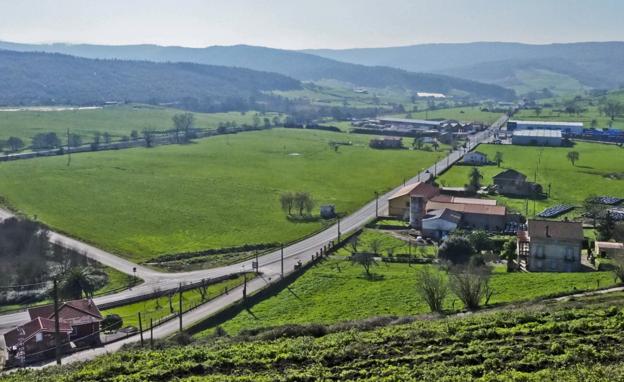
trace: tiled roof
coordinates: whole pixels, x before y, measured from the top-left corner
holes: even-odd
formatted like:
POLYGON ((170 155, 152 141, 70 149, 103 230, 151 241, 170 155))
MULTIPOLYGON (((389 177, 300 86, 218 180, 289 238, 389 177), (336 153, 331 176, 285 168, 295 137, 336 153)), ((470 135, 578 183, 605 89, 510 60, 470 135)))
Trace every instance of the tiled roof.
POLYGON ((508 169, 494 176, 493 179, 523 179, 521 180, 527 179, 525 175, 517 171, 512 169, 508 169))
POLYGON ((459 197, 448 195, 442 194, 431 198, 431 201, 437 202, 452 203, 476 204, 481 205, 489 205, 493 206, 497 205, 497 201, 494 199, 485 199, 471 198, 459 197))
POLYGON ((487 215, 506 216, 506 207, 503 206, 491 205, 469 204, 465 203, 455 203, 441 202, 429 201, 426 206, 427 210, 434 210, 447 208, 457 212, 487 215))
MULTIPOLYGON (((103 318, 95 303, 90 299, 83 299, 64 302, 59 308, 59 316, 60 320, 66 321, 73 325, 78 325, 101 321, 103 318)), ((54 305, 46 305, 46 306, 31 308, 28 311, 31 318, 32 319, 39 317, 50 318, 51 320, 54 316, 54 305)))
POLYGON ((530 239, 536 238, 547 239, 581 241, 584 239, 582 224, 578 222, 554 221, 546 220, 528 220, 528 234, 530 239))
MULTIPOLYGON (((6 346, 10 348, 17 345, 19 341, 19 332, 21 328, 24 332, 24 341, 27 341, 38 333, 40 332, 55 333, 55 324, 54 320, 38 317, 4 334, 6 346)), ((67 333, 72 331, 71 326, 65 322, 59 322, 59 331, 67 333)))
POLYGON ((417 183, 405 186, 399 190, 393 195, 388 199, 391 200, 403 196, 407 195, 422 196, 430 198, 440 193, 438 188, 427 183, 421 182, 417 182, 417 183))

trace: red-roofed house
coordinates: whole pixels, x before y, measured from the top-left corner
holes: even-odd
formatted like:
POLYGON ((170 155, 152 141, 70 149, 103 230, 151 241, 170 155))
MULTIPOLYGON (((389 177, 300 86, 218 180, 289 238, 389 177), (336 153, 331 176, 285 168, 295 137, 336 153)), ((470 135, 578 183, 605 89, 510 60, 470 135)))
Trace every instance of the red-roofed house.
MULTIPOLYGON (((77 300, 64 302, 59 308, 59 320, 70 325, 72 329, 71 337, 71 341, 76 343, 79 347, 90 344, 99 344, 99 338, 100 322, 104 319, 94 302, 90 299, 77 300)), ((31 320, 40 317, 53 320, 55 316, 53 304, 44 306, 31 308, 28 310, 31 320)))
POLYGON ((389 215, 395 217, 407 219, 409 217, 410 209, 410 195, 425 197, 424 198, 429 199, 439 194, 440 190, 436 187, 430 184, 422 182, 417 182, 417 183, 405 186, 398 191, 388 199, 389 209, 389 215))
MULTIPOLYGON (((23 355, 26 362, 30 362, 41 359, 47 358, 53 355, 55 351, 55 340, 54 336, 55 330, 55 324, 54 320, 38 317, 29 322, 18 327, 4 334, 5 343, 9 356, 9 363, 21 362, 19 359, 20 347, 23 347, 23 355)), ((66 349, 69 345, 72 328, 67 322, 59 322, 59 331, 63 348, 66 349)))

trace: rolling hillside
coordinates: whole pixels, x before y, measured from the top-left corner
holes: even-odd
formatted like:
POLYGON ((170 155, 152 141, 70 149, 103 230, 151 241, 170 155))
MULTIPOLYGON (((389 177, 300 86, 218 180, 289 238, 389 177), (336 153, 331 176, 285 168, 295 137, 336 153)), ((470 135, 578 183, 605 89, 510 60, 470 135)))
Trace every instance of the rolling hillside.
POLYGON ((331 79, 349 83, 354 85, 375 88, 397 87, 417 91, 468 94, 481 98, 510 99, 514 97, 513 91, 494 85, 481 83, 469 80, 455 78, 440 74, 418 73, 387 67, 355 65, 300 52, 243 45, 231 46, 216 46, 203 48, 166 47, 153 45, 113 46, 56 44, 46 45, 31 45, 0 42, 0 49, 8 49, 18 51, 39 51, 68 54, 88 58, 133 60, 144 60, 158 62, 190 62, 202 64, 238 67, 278 73, 304 81, 314 81, 331 79))
POLYGON ((624 63, 624 42, 598 42, 536 45, 513 43, 481 42, 461 44, 428 44, 399 47, 337 50, 310 50, 305 52, 336 60, 365 65, 385 65, 411 71, 428 71, 511 87, 521 93, 546 87, 556 90, 565 90, 572 82, 576 81, 575 91, 585 87, 614 89, 624 83, 624 73, 620 70, 624 63), (566 82, 562 88, 557 87, 558 80, 566 82), (556 77, 556 81, 551 80, 556 77))
POLYGON ((204 104, 208 104, 227 109, 227 102, 236 103, 232 98, 245 98, 270 90, 291 90, 300 88, 300 81, 278 74, 254 71, 247 69, 184 63, 157 63, 115 60, 94 60, 58 54, 17 52, 0 50, 0 105, 33 104, 89 104, 114 101, 177 103, 189 98, 199 100, 204 104))

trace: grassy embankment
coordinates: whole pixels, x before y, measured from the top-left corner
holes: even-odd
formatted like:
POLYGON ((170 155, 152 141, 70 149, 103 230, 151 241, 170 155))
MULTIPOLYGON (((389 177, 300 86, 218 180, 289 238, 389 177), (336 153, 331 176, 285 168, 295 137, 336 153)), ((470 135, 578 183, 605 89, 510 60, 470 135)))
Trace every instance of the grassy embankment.
MULTIPOLYGON (((569 204, 580 206, 583 200, 590 195, 604 195, 620 197, 624 197, 624 180, 608 179, 607 174, 624 173, 624 149, 611 145, 592 143, 578 143, 572 148, 547 148, 505 145, 480 145, 477 150, 487 154, 492 160, 497 151, 503 153, 503 162, 500 169, 495 165, 478 167, 483 176, 482 185, 493 184, 492 177, 508 168, 514 169, 526 175, 528 181, 536 181, 543 186, 544 191, 548 192, 550 184, 550 198, 535 201, 535 214, 541 212, 544 208, 558 204, 569 204), (568 151, 577 151, 581 155, 579 160, 574 167, 567 159, 568 151)), ((438 178, 438 182, 446 186, 462 186, 468 183, 468 176, 471 166, 455 166, 438 178)), ((525 199, 513 198, 500 196, 496 198, 504 204, 525 214, 525 199)), ((528 216, 533 216, 533 201, 528 202, 528 216)))
POLYGON ((325 224, 317 219, 291 221, 280 208, 279 195, 286 191, 305 191, 310 193, 318 205, 328 203, 335 204, 339 213, 350 213, 374 197, 374 191, 387 191, 432 163, 444 153, 406 150, 375 150, 368 147, 369 136, 306 130, 273 129, 265 131, 214 137, 183 146, 163 146, 150 149, 140 148, 110 152, 87 153, 75 156, 69 168, 65 158, 55 157, 12 162, 0 164, 0 194, 10 206, 40 220, 54 229, 63 231, 101 247, 137 261, 144 261, 157 255, 257 243, 288 242, 322 228, 325 224), (352 141, 352 146, 342 146, 337 153, 328 145, 329 141, 352 141))
POLYGON ((563 302, 443 319, 434 318, 396 321, 382 320, 357 323, 349 326, 294 328, 282 337, 279 331, 266 332, 252 338, 209 338, 191 345, 160 350, 139 349, 127 350, 98 358, 93 361, 37 371, 16 372, 3 378, 8 382, 38 381, 43 382, 53 381, 66 382, 79 380, 100 381, 145 381, 174 379, 184 381, 251 381, 325 380, 392 381, 560 381, 565 382, 614 381, 624 379, 624 344, 621 340, 624 312, 621 308, 624 295, 620 293, 563 302))

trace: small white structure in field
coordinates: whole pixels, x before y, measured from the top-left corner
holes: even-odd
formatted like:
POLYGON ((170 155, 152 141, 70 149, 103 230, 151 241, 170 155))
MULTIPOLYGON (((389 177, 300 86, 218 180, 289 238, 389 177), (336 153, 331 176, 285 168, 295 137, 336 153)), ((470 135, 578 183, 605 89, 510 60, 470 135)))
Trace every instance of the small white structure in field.
POLYGON ((487 155, 478 151, 477 151, 466 153, 463 159, 463 163, 467 164, 478 165, 484 165, 488 163, 487 155))

